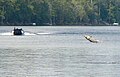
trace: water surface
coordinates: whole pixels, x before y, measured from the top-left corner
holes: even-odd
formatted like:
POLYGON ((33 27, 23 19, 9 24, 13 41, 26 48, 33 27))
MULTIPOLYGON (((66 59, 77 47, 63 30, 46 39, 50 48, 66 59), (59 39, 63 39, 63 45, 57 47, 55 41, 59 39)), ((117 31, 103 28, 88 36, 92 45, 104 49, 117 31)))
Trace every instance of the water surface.
POLYGON ((66 27, 62 26, 56 27, 37 27, 39 26, 22 27, 25 31, 25 35, 23 36, 13 36, 11 33, 13 27, 10 27, 6 26, 4 27, 0 27, 0 77, 118 77, 120 76, 119 71, 120 73, 120 51, 119 53, 120 47, 119 49, 120 43, 120 27, 114 26, 110 27, 106 26, 101 27, 99 26, 92 27, 90 26, 88 27, 79 26, 72 27, 74 26, 66 27), (99 42, 101 43, 92 43, 88 41, 84 38, 84 35, 91 35, 95 38, 101 41, 99 42))

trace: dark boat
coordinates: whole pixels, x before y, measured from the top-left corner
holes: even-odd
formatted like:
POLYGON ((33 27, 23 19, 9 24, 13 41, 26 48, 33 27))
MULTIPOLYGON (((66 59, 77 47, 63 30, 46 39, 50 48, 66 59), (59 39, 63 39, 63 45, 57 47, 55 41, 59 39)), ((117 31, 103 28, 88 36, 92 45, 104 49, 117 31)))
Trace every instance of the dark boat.
POLYGON ((12 32, 14 36, 15 35, 23 35, 24 33, 24 32, 21 27, 19 30, 18 28, 14 28, 12 32))

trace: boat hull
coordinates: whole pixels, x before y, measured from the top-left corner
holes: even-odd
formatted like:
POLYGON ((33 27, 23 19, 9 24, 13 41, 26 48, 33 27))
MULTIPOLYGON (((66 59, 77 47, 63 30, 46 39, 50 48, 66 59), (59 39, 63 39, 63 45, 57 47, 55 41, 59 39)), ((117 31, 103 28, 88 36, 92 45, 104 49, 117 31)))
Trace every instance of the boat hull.
POLYGON ((25 32, 21 29, 17 29, 19 28, 15 29, 12 31, 13 35, 23 35, 24 33, 25 32))

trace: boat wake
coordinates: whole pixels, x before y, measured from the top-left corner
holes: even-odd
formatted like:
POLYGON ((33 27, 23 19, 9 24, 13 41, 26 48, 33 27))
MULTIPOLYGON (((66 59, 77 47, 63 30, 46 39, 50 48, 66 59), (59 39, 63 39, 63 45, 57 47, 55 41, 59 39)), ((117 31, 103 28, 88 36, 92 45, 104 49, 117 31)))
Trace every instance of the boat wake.
POLYGON ((24 35, 35 35, 37 34, 33 33, 25 32, 24 35))
POLYGON ((81 33, 79 33, 75 32, 77 33, 73 32, 43 32, 41 33, 35 33, 38 35, 74 35, 72 34, 76 35, 75 34, 77 35, 81 33))
MULTIPOLYGON (((27 31, 26 30, 22 36, 25 36, 23 35, 27 36, 40 35, 67 35, 65 34, 69 35, 73 34, 71 35, 76 34, 77 34, 77 35, 81 33, 68 32, 41 32, 35 33, 27 31)), ((6 36, 10 36, 14 34, 11 32, 3 32, 5 33, 0 33, 0 35, 6 36)))
POLYGON ((47 32, 49 33, 45 32, 47 33, 43 32, 41 33, 35 33, 38 35, 50 35, 54 33, 51 33, 47 32))
MULTIPOLYGON (((1 36, 12 36, 14 34, 11 32, 7 32, 3 33, 0 33, 1 36)), ((36 35, 37 34, 26 32, 24 33, 25 37, 27 34, 28 36, 32 35, 36 35)))
POLYGON ((3 33, 0 33, 0 35, 7 35, 5 36, 9 35, 13 35, 12 32, 7 32, 3 33))
MULTIPOLYGON (((20 36, 27 36, 40 35, 52 35, 53 33, 46 32, 36 33, 28 32, 26 32, 22 35, 20 36)), ((3 32, 5 33, 0 33, 1 36, 12 36, 14 34, 11 32, 3 32)))

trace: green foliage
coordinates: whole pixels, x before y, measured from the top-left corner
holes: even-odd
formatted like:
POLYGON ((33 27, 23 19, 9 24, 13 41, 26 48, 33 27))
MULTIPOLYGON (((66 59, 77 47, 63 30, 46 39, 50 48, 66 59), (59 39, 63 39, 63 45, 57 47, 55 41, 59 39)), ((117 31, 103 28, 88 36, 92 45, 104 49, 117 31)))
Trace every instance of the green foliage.
POLYGON ((91 25, 104 25, 111 24, 115 22, 119 22, 120 24, 120 0, 0 0, 0 25, 30 25, 33 23, 37 23, 37 25, 82 25, 88 24, 87 25, 93 24, 91 25))

